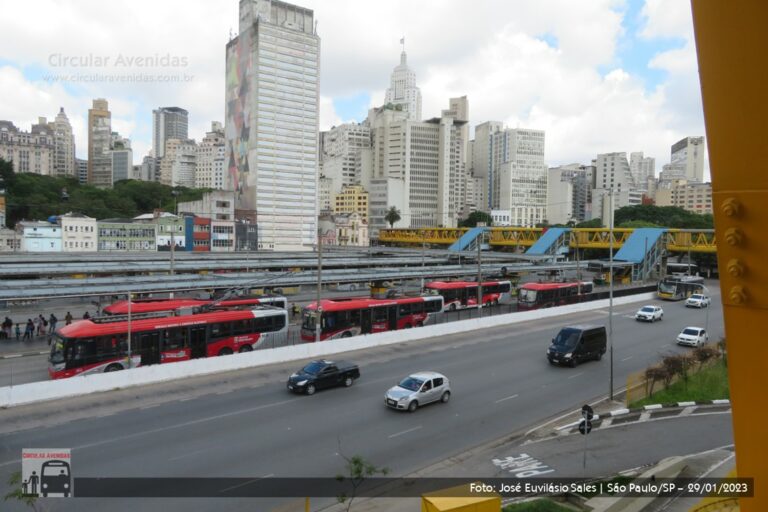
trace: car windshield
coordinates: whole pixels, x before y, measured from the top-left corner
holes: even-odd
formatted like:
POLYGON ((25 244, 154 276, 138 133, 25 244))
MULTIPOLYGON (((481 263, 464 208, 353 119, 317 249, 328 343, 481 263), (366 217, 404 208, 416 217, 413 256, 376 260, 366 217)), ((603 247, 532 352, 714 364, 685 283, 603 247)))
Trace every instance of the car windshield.
POLYGON ((703 299, 703 295, 697 294, 692 294, 690 298, 694 300, 699 300, 703 299))
POLYGON ((64 353, 65 345, 63 339, 58 336, 59 335, 54 335, 54 341, 51 346, 50 356, 49 360, 51 364, 61 364, 65 362, 65 357, 64 353))
POLYGON ((526 289, 522 288, 524 289, 520 289, 518 295, 519 301, 524 302, 532 303, 536 301, 536 290, 530 290, 526 289))
POLYGON ((575 347, 579 339, 580 331, 576 329, 567 328, 561 330, 559 334, 554 338, 553 343, 558 348, 567 350, 571 349, 575 347))
POLYGON ((682 334, 694 336, 698 336, 700 333, 699 329, 687 328, 683 330, 682 334))
POLYGON ((654 312, 654 308, 650 306, 648 306, 641 308, 640 312, 650 313, 654 312))
POLYGON ((304 367, 302 370, 305 373, 313 375, 317 375, 325 366, 325 364, 318 362, 312 362, 304 367))
POLYGON ((421 387, 424 381, 413 377, 408 377, 399 382, 398 386, 406 389, 412 391, 418 391, 421 387))

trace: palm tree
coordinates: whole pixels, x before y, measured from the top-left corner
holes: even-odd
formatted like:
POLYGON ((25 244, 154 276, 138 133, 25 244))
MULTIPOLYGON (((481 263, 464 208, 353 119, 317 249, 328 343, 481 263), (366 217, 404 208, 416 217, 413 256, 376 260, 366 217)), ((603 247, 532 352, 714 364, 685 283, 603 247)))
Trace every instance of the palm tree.
POLYGON ((398 222, 401 218, 399 210, 395 206, 391 206, 386 215, 385 216, 385 221, 389 223, 391 228, 393 228, 394 223, 398 222))

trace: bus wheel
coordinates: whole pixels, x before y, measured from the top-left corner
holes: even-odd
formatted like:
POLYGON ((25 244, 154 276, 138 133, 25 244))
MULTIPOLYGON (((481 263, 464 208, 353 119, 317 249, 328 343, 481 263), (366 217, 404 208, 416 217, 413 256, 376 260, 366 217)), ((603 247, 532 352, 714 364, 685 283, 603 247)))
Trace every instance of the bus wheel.
POLYGON ((404 327, 405 329, 409 329, 412 328, 411 324, 405 324, 404 327))
POLYGON ((345 332, 341 334, 341 338, 347 338, 352 336, 352 335, 349 331, 345 331, 345 332))
POLYGON ((452 311, 456 311, 456 305, 457 304, 453 303, 449 306, 449 310, 452 311))
POLYGON ((424 326, 424 322, 422 321, 418 321, 420 322, 417 322, 416 326, 418 327, 422 327, 424 326))
POLYGON ((111 364, 106 367, 105 372, 110 372, 119 371, 125 369, 119 364, 111 364))
POLYGON ((499 301, 500 300, 496 299, 493 301, 493 305, 495 306, 499 306, 499 301))
POLYGON ((253 350, 252 346, 248 344, 247 344, 240 347, 239 352, 242 353, 249 352, 253 350))
POLYGON ((233 352, 231 348, 225 347, 220 350, 218 354, 220 356, 231 355, 233 352))

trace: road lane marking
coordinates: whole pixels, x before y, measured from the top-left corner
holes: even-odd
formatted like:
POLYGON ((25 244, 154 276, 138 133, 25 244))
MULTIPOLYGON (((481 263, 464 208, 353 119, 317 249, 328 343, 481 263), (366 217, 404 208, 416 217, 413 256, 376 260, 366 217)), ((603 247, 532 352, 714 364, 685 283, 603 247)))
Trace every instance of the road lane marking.
POLYGON ((633 356, 629 356, 620 360, 623 361, 621 362, 626 361, 633 358, 633 356))
POLYGON ((418 426, 407 430, 396 433, 388 436, 389 439, 394 438, 420 429, 424 427, 418 426))
POLYGON ((581 372, 574 375, 568 377, 568 379, 571 379, 576 378, 584 374, 584 372, 581 372))
POLYGON ((178 460, 184 458, 192 456, 208 451, 208 449, 202 449, 196 451, 190 452, 177 456, 178 457, 169 458, 168 461, 178 460))
POLYGON ((516 398, 520 395, 517 394, 515 394, 510 396, 496 400, 495 403, 500 403, 504 401, 516 398))
POLYGON ((157 407, 164 404, 160 403, 155 403, 157 404, 152 404, 140 407, 141 410, 145 410, 157 407))

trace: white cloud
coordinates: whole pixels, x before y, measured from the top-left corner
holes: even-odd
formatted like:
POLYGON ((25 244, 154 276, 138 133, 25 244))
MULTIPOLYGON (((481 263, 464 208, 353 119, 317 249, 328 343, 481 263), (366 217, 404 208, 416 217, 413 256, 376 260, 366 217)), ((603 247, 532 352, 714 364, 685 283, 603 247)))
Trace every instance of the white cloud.
MULTIPOLYGON (((521 1, 489 0, 468 3, 463 0, 375 2, 371 0, 294 0, 314 11, 322 41, 320 122, 321 130, 342 122, 331 99, 369 93, 372 107, 382 105, 390 73, 399 60, 399 38, 405 35, 408 58, 422 90, 424 118, 439 114, 451 96, 469 96, 471 126, 491 119, 547 131, 547 159, 551 164, 576 161, 587 162, 599 152, 641 150, 657 159, 658 168, 668 160, 669 146, 683 136, 704 134, 688 0, 647 0, 641 14, 645 19, 642 38, 680 38, 685 42, 680 48, 656 55, 649 65, 666 73, 666 79, 655 91, 644 90, 642 79, 617 67, 617 41, 623 35, 622 17, 627 5, 621 0, 574 2, 570 0, 521 1)), ((64 56, 176 56, 188 59, 185 67, 147 70, 152 73, 182 73, 194 76, 190 82, 133 84, 104 83, 53 84, 25 79, 18 70, 7 66, 0 71, 0 117, 24 124, 35 120, 38 115, 54 116, 60 106, 64 106, 76 130, 78 153, 84 154, 87 146, 84 129, 91 98, 107 97, 113 112, 113 125, 132 138, 136 162, 140 160, 151 138, 151 109, 174 104, 190 110, 190 136, 200 140, 212 120, 224 120, 224 49, 230 30, 238 30, 238 0, 215 2, 176 0, 109 3, 96 0, 43 0, 14 3, 9 16, 0 17, 0 35, 15 44, 0 44, 0 61, 34 70, 49 70, 49 56, 55 52, 64 56)), ((113 75, 143 70, 112 66, 88 70, 113 75)))

